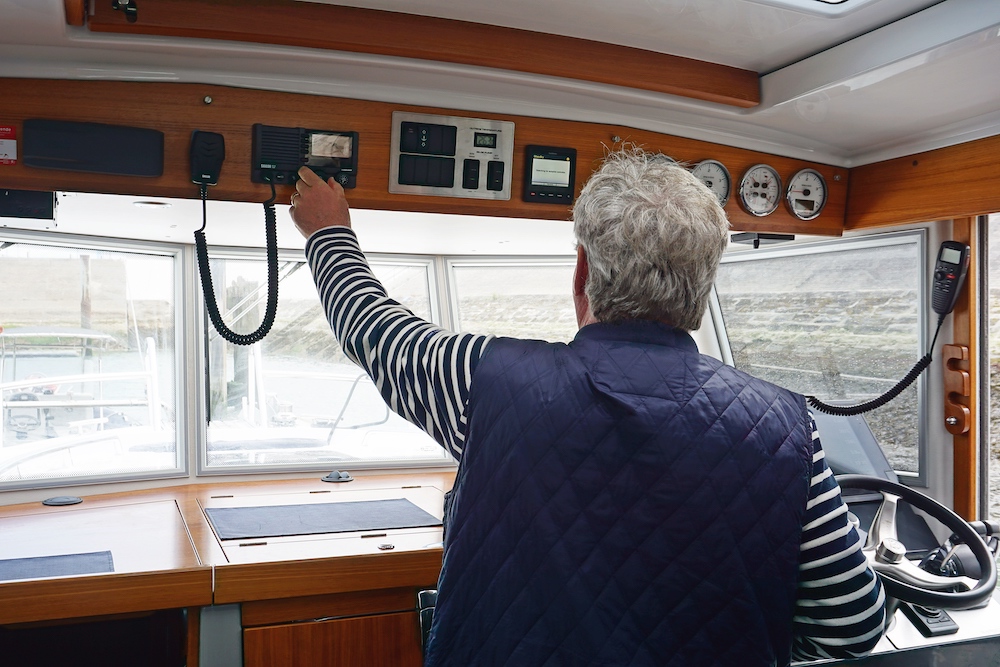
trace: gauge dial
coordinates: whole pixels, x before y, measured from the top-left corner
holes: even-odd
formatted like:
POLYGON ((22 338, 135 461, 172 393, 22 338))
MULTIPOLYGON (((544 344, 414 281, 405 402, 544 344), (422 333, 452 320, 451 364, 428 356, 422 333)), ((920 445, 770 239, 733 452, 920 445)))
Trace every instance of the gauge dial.
POLYGON ((786 196, 786 202, 791 213, 798 218, 804 220, 810 220, 816 218, 824 207, 827 200, 827 190, 825 180, 820 173, 812 169, 802 169, 790 178, 786 196))
POLYGON ((692 174, 715 194, 719 201, 720 205, 724 207, 729 198, 731 190, 731 175, 723 164, 715 160, 705 160, 692 167, 692 174))
POLYGON ((741 181, 738 194, 741 205, 748 213, 759 217, 771 214, 779 204, 782 190, 780 177, 775 169, 765 164, 758 164, 749 168, 745 173, 741 181))

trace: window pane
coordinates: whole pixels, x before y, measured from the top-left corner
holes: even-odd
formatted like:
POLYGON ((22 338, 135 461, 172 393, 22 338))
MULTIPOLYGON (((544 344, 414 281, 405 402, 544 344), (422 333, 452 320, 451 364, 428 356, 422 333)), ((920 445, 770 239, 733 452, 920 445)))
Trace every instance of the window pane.
MULTIPOLYGON (((207 466, 212 467, 254 466, 295 468, 377 463, 412 462, 443 463, 451 460, 444 450, 422 431, 391 412, 364 371, 345 357, 325 318, 308 267, 301 261, 281 262, 278 316, 269 334, 261 343, 247 347, 230 345, 209 325, 211 422, 208 431, 207 466)), ((216 259, 212 261, 212 274, 224 321, 237 333, 254 332, 263 318, 268 287, 264 260, 216 259)), ((431 320, 429 264, 371 261, 372 268, 391 296, 421 317, 431 320)))
POLYGON ((170 257, 80 248, 49 247, 39 244, 13 243, 0 248, 0 327, 0 384, 3 406, 3 427, 0 439, 0 483, 100 475, 121 476, 179 468, 175 430, 174 323, 174 259, 170 257))
POLYGON ((578 330, 571 290, 574 264, 569 261, 563 263, 531 264, 524 263, 508 264, 457 263, 451 267, 457 298, 458 320, 457 325, 460 331, 565 342, 572 340, 578 330))
MULTIPOLYGON (((760 260, 750 255, 738 262, 727 256, 718 274, 717 287, 735 366, 768 381, 831 403, 858 404, 882 394, 900 381, 923 354, 919 349, 920 310, 919 306, 920 254, 916 237, 909 237, 905 242, 885 245, 833 242, 822 253, 765 255, 760 260)), ((896 471, 918 473, 919 455, 918 395, 915 383, 888 405, 864 415, 896 471)))

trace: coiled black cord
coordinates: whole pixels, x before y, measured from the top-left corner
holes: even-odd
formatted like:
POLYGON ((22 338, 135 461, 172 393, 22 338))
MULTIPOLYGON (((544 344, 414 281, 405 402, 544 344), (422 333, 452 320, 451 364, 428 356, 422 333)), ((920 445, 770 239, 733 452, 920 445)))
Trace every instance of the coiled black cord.
POLYGON ((264 203, 267 265, 268 279, 268 294, 265 314, 261 323, 257 330, 249 334, 238 334, 227 327, 220 314, 210 272, 207 244, 204 233, 207 222, 207 185, 201 184, 200 189, 203 212, 203 223, 202 228, 194 232, 199 270, 205 302, 211 322, 220 335, 230 343, 238 345, 250 345, 260 341, 268 334, 275 320, 278 300, 278 265, 276 227, 276 215, 274 204, 276 197, 274 184, 271 180, 271 198, 264 203))
POLYGON ((932 353, 945 316, 940 314, 936 330, 928 352, 919 360, 901 381, 880 396, 864 403, 852 406, 837 406, 826 404, 814 396, 806 396, 807 401, 810 406, 824 413, 839 416, 849 416, 863 414, 883 406, 894 399, 914 382, 917 378, 932 362, 932 353))

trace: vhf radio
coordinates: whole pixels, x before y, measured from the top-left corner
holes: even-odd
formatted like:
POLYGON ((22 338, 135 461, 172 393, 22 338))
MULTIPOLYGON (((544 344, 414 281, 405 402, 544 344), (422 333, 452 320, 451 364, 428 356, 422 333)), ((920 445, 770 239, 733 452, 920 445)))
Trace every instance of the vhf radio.
POLYGON ((288 128, 255 124, 252 129, 252 150, 251 181, 259 183, 291 184, 298 180, 297 172, 303 166, 308 166, 325 181, 332 177, 345 188, 356 188, 358 137, 358 132, 325 131, 300 128, 288 128))
POLYGON ((932 292, 932 308, 938 315, 943 317, 951 312, 955 305, 967 273, 969 262, 969 246, 955 241, 947 240, 941 244, 934 269, 932 292))

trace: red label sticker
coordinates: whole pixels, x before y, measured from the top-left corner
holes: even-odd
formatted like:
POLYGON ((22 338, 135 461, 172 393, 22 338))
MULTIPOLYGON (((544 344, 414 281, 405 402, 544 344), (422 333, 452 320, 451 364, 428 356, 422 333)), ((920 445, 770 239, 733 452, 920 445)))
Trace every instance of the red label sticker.
POLYGON ((16 131, 14 127, 0 125, 0 165, 9 165, 16 164, 17 158, 17 152, 16 131))

